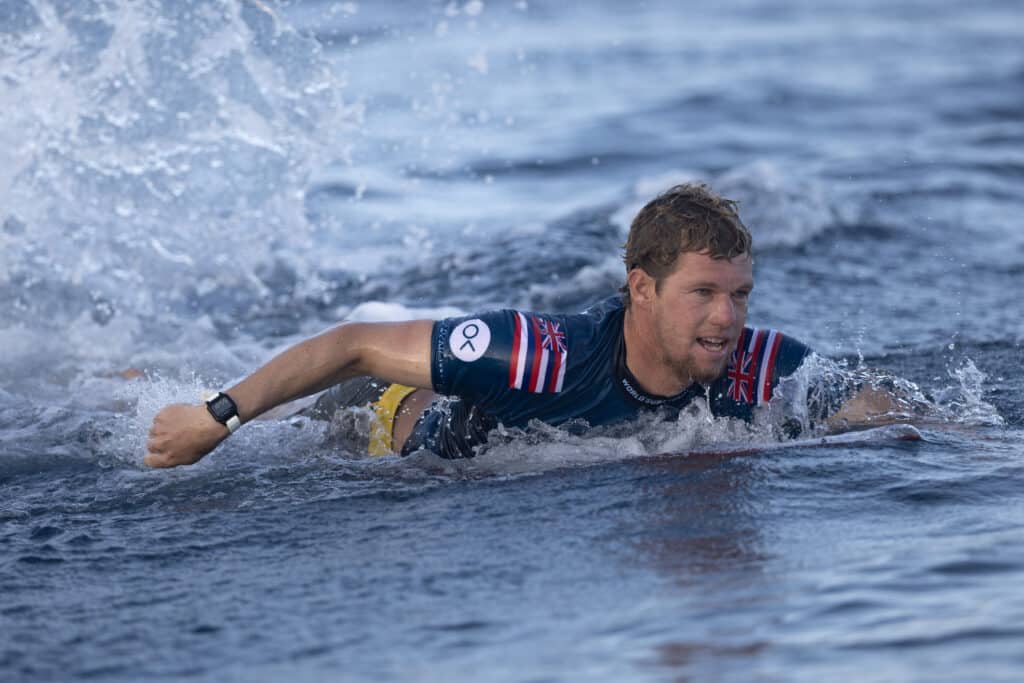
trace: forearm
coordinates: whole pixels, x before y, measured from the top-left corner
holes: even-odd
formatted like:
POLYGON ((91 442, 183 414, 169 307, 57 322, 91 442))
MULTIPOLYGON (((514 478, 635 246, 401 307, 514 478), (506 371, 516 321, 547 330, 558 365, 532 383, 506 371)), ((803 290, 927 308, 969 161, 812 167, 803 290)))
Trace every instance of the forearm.
POLYGON ((905 405, 889 392, 871 387, 864 387, 842 405, 840 409, 828 417, 827 421, 830 429, 834 431, 840 431, 861 426, 874 426, 905 421, 908 416, 905 405))
POLYGON ((390 324, 343 324, 288 348, 243 380, 226 391, 238 405, 241 421, 246 422, 280 404, 319 392, 347 378, 360 375, 373 375, 387 381, 430 388, 429 351, 430 321, 417 321, 412 323, 390 324))
MULTIPOLYGON (((349 377, 367 374, 386 381, 430 388, 430 351, 432 323, 428 320, 403 323, 366 323, 341 325, 289 348, 227 391, 238 407, 240 418, 244 423, 282 403, 317 392, 349 377)), ((214 420, 203 405, 173 404, 162 409, 154 418, 147 443, 146 464, 155 467, 169 467, 197 462, 228 435, 228 428, 214 420)))

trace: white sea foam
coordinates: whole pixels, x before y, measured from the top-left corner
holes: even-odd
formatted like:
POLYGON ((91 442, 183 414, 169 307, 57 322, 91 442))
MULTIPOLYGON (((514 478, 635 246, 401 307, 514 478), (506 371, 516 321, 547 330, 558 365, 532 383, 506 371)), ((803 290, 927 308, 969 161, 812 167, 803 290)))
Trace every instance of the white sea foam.
POLYGON ((463 310, 450 306, 430 307, 426 308, 410 307, 391 302, 367 301, 359 304, 350 310, 344 317, 349 321, 364 322, 394 322, 421 319, 437 319, 460 316, 466 314, 463 310))
POLYGON ((957 367, 948 370, 948 376, 957 383, 944 388, 937 393, 937 400, 962 423, 986 426, 1002 426, 1006 422, 994 406, 984 399, 987 375, 977 367, 973 360, 967 358, 957 367))
POLYGON ((0 288, 26 292, 23 309, 26 320, 39 315, 53 295, 82 301, 72 318, 98 296, 110 302, 112 315, 144 315, 187 297, 187 286, 199 276, 215 277, 225 286, 248 281, 260 264, 311 249, 310 228, 304 217, 303 190, 310 171, 328 162, 329 141, 358 126, 360 113, 340 98, 343 82, 334 75, 315 40, 298 35, 262 3, 231 1, 182 13, 175 4, 83 3, 58 7, 35 1, 24 7, 24 28, 6 33, 0 60, 9 100, 19 103, 0 112, 0 288))
POLYGON ((582 294, 593 293, 595 300, 610 296, 624 280, 625 273, 622 261, 618 256, 612 255, 595 264, 589 264, 582 267, 569 278, 550 283, 534 283, 529 286, 528 293, 529 299, 542 301, 574 298, 578 299, 582 294))
POLYGON ((651 199, 674 185, 687 182, 706 182, 716 192, 738 202, 742 218, 754 236, 756 248, 800 245, 825 230, 834 220, 833 212, 823 187, 812 179, 784 169, 775 163, 765 160, 760 160, 727 171, 719 176, 707 176, 691 170, 675 169, 642 178, 635 183, 631 197, 612 215, 612 222, 626 234, 636 213, 651 199))
POLYGON ((716 191, 738 202, 742 218, 752 232, 757 248, 800 245, 822 232, 835 220, 823 187, 809 177, 785 170, 777 164, 763 159, 747 165, 732 169, 716 179, 713 184, 716 191))
POLYGON ((655 196, 675 185, 688 182, 699 182, 702 178, 702 173, 689 169, 673 169, 658 174, 642 177, 634 183, 631 194, 621 207, 614 212, 611 217, 612 223, 618 226, 623 235, 627 234, 634 218, 643 206, 655 196))

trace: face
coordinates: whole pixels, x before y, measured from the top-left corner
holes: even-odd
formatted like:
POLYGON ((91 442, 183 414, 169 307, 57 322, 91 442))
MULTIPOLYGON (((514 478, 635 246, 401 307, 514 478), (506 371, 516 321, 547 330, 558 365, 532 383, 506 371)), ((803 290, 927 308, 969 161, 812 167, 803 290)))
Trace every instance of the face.
POLYGON ((748 254, 729 260, 712 258, 702 253, 685 252, 677 259, 675 271, 662 281, 659 289, 650 300, 655 343, 666 369, 674 374, 681 384, 688 384, 688 380, 708 384, 723 374, 745 324, 749 297, 753 287, 752 260, 748 254))

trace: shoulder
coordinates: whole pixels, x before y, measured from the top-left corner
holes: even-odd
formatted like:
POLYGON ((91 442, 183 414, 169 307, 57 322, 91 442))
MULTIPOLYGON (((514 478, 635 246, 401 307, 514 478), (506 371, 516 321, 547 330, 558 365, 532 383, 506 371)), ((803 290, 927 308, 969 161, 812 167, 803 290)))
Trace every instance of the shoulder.
POLYGON ((778 330, 769 328, 748 328, 744 329, 738 348, 746 348, 747 353, 756 355, 760 365, 772 370, 776 376, 790 374, 798 368, 806 357, 811 354, 811 349, 795 338, 778 330))
POLYGON ((617 295, 599 302, 580 313, 562 316, 564 322, 573 339, 574 344, 578 347, 590 344, 592 340, 596 340, 609 336, 621 335, 624 312, 624 308, 621 298, 617 295))
POLYGON ((580 313, 570 314, 541 313, 516 309, 500 309, 444 319, 435 322, 433 328, 434 350, 471 363, 470 357, 482 355, 489 350, 493 341, 515 344, 517 340, 525 342, 527 337, 535 335, 545 338, 549 337, 564 346, 576 338, 581 340, 621 320, 623 311, 621 299, 616 296, 601 302, 580 313))
POLYGON ((579 314, 554 314, 508 309, 496 310, 441 320, 434 323, 432 338, 432 376, 435 389, 442 393, 461 393, 478 384, 481 391, 485 386, 493 387, 498 382, 507 382, 507 388, 538 391, 542 388, 560 391, 566 367, 571 359, 575 359, 612 331, 621 328, 622 304, 618 297, 601 302, 579 314))
POLYGON ((767 334, 774 335, 774 340, 771 345, 772 355, 767 361, 772 365, 779 376, 788 376, 797 370, 808 356, 812 354, 812 349, 794 337, 776 330, 766 330, 767 334))
POLYGON ((798 340, 775 329, 746 327, 743 331, 723 379, 727 382, 728 388, 727 392, 734 400, 749 403, 767 402, 771 398, 773 389, 780 379, 795 372, 811 352, 810 348, 798 340))
POLYGON ((624 304, 620 295, 614 295, 592 305, 578 315, 585 316, 598 320, 604 320, 611 316, 620 315, 624 310, 624 304))

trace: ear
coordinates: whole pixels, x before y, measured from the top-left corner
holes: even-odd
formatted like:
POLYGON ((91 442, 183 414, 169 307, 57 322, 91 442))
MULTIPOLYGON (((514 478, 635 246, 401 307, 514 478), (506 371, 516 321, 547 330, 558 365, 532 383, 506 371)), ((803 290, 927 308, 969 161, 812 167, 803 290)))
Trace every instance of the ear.
POLYGON ((652 303, 656 295, 656 280, 640 267, 635 267, 627 274, 627 284, 629 288, 631 302, 641 307, 647 307, 652 303))

